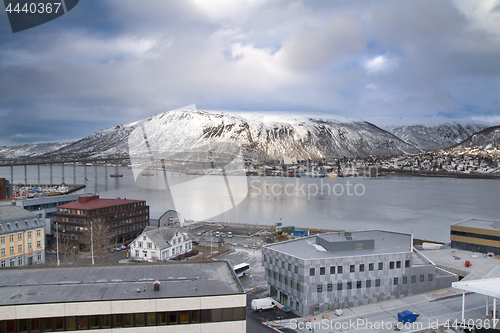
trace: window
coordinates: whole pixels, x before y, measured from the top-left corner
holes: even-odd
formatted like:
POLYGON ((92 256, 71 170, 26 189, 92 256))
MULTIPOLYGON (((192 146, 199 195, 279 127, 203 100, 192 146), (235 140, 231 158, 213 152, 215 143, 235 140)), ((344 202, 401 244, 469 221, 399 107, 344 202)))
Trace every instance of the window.
POLYGON ((315 268, 310 268, 310 276, 315 276, 315 268))
POLYGON ((327 291, 333 291, 333 284, 332 283, 328 283, 327 286, 327 291))
POLYGON ((331 266, 330 269, 330 274, 335 274, 335 266, 331 266))
POLYGON ((338 266, 337 269, 338 274, 342 274, 343 272, 343 266, 338 266))
POLYGON ((148 241, 147 246, 149 249, 152 249, 152 244, 153 243, 149 242, 148 241))
POLYGON ((390 267, 388 268, 393 269, 394 269, 395 265, 395 262, 393 261, 390 262, 390 267))
POLYGON ((410 260, 406 260, 405 263, 405 268, 409 268, 410 266, 410 260))
POLYGON ((30 230, 28 233, 28 239, 31 239, 32 235, 32 233, 30 230))
POLYGON ((359 269, 360 272, 364 272, 365 266, 364 264, 360 264, 359 269))
POLYGON ((299 311, 299 302, 296 302, 296 310, 299 311))
POLYGON ((375 287, 380 287, 380 279, 376 279, 375 282, 375 287))
POLYGON ((361 289, 362 285, 362 281, 357 281, 356 289, 357 287, 357 289, 361 289))
POLYGON ((401 283, 406 284, 407 284, 407 276, 403 276, 403 282, 401 283))
POLYGON ((10 254, 14 254, 14 246, 10 246, 10 254))
POLYGON ((366 280, 366 288, 371 288, 371 280, 366 280))
POLYGON ((350 265, 350 272, 353 273, 355 272, 355 265, 350 265))
POLYGON ((294 286, 294 281, 292 280, 290 280, 290 286, 293 290, 294 286))
POLYGON ((292 266, 289 262, 288 267, 288 271, 291 271, 291 268, 292 266))
POLYGON ((6 263, 4 259, 3 261, 0 262, 0 267, 3 267, 1 268, 6 267, 6 263))
POLYGON ((5 256, 6 254, 5 248, 2 248, 1 251, 1 256, 5 256))
POLYGON ((397 261, 396 264, 396 268, 401 268, 401 261, 397 261))
POLYGON ((301 289, 300 285, 298 282, 296 286, 297 287, 297 291, 300 291, 301 289))
POLYGON ((342 283, 337 283, 337 291, 341 291, 342 289, 342 283))
POLYGON ((19 233, 18 236, 18 240, 21 241, 22 239, 22 233, 19 233))
POLYGON ((22 257, 18 257, 18 264, 20 267, 23 263, 23 257, 21 256, 22 257))
POLYGON ((325 275, 325 267, 320 267, 320 275, 325 275))
POLYGON ((284 270, 285 267, 285 263, 286 262, 282 261, 282 265, 281 265, 284 270))
POLYGON ((347 290, 351 290, 352 288, 352 282, 347 282, 347 290))
POLYGON ((420 275, 420 282, 424 282, 424 275, 422 275, 424 274, 420 275))
POLYGON ((263 261, 266 262, 267 262, 267 257, 265 254, 263 257, 263 261))
POLYGON ((42 260, 42 254, 40 251, 37 256, 37 260, 39 261, 42 260))
POLYGON ((287 285, 288 285, 288 280, 286 276, 284 278, 284 284, 287 285))
POLYGON ((5 236, 1 236, 0 240, 1 238, 1 244, 5 244, 5 236))
POLYGON ((429 282, 433 280, 433 274, 428 274, 428 280, 429 282))
POLYGON ((393 281, 394 283, 394 285, 398 285, 399 284, 399 280, 398 277, 394 277, 393 281))
POLYGON ((378 270, 383 270, 383 264, 381 261, 378 265, 378 270))
POLYGON ((139 257, 139 254, 140 256, 139 250, 135 250, 135 257, 139 257))
POLYGON ((40 248, 41 246, 41 242, 39 239, 37 242, 37 247, 40 248))
POLYGON ((282 282, 282 275, 280 274, 279 273, 278 278, 279 282, 282 282))
POLYGON ((411 283, 416 283, 416 275, 412 275, 411 278, 411 283))
POLYGON ((277 259, 275 259, 275 265, 278 266, 279 266, 279 260, 277 259))
POLYGON ((317 292, 320 293, 322 292, 322 287, 324 286, 320 285, 317 285, 317 292))
POLYGON ((32 243, 30 242, 28 242, 28 250, 31 250, 32 248, 32 243))
POLYGON ((373 271, 374 269, 374 264, 373 263, 369 263, 369 271, 373 271))
POLYGON ((295 266, 294 269, 295 273, 299 274, 297 273, 299 273, 298 266, 295 266))
POLYGON ((14 235, 12 234, 9 236, 10 242, 14 242, 14 235))
POLYGON ((22 252, 22 244, 19 244, 18 247, 18 252, 22 252))
POLYGON ((138 247, 141 248, 142 248, 143 243, 142 242, 138 242, 138 247))
POLYGON ((41 231, 39 230, 37 230, 37 237, 40 237, 41 235, 41 231))
POLYGON ((276 272, 273 272, 273 277, 276 281, 276 272))

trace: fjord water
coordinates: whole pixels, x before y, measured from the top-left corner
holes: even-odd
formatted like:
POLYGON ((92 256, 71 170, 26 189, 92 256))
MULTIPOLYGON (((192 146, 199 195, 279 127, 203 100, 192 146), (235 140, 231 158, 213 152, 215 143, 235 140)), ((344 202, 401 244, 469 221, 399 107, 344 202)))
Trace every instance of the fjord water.
MULTIPOLYGON (((210 219, 217 221, 271 225, 278 222, 302 228, 318 228, 358 230, 363 229, 381 229, 413 233, 414 237, 440 241, 449 242, 450 225, 466 219, 473 218, 496 220, 500 219, 500 180, 410 177, 387 176, 374 178, 301 178, 261 177, 248 177, 248 196, 236 207, 210 219)), ((76 193, 97 193, 103 198, 114 198, 145 199, 152 209, 173 209, 173 202, 169 192, 165 187, 160 171, 153 171, 150 177, 139 176, 143 187, 136 185, 131 169, 121 167, 120 172, 124 177, 114 178, 108 176, 115 171, 112 167, 107 167, 108 177, 105 177, 105 167, 97 167, 97 182, 95 175, 96 168, 88 166, 86 181, 83 167, 76 167, 76 184, 86 184, 87 188, 76 193)), ((29 184, 38 184, 38 171, 36 166, 27 166, 27 180, 29 184)), ((168 175, 169 182, 178 184, 197 177, 177 173, 168 175)), ((49 166, 40 166, 40 184, 46 184, 50 182, 49 166)), ((212 191, 209 187, 190 194, 195 202, 199 202, 212 191)), ((24 167, 14 167, 14 184, 24 183, 24 167)), ((62 183, 62 173, 61 166, 53 166, 53 183, 58 184, 62 183)), ((65 180, 67 184, 74 184, 73 166, 65 166, 65 180)), ((11 179, 10 167, 0 167, 0 178, 11 179)), ((182 212, 186 219, 190 219, 189 212, 182 212)))

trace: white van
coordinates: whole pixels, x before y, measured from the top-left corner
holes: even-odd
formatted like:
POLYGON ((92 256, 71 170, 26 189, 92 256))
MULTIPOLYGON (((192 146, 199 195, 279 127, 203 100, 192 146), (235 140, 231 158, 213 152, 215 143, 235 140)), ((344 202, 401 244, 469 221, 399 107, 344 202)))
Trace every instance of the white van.
POLYGON ((220 237, 220 232, 218 231, 215 232, 215 237, 220 237))
POLYGON ((277 303, 274 299, 270 298, 262 298, 260 299, 256 299, 252 300, 251 306, 254 311, 260 311, 270 309, 277 308, 277 303))
POLYGON ((227 236, 228 238, 232 238, 233 237, 232 232, 227 232, 227 236))

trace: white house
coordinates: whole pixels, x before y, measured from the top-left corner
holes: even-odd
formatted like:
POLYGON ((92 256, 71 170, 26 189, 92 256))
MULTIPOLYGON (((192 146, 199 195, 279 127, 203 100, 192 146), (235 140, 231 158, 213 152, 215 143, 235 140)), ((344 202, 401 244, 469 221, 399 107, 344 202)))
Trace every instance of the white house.
POLYGON ((192 248, 192 236, 183 228, 154 227, 150 226, 145 228, 143 232, 130 244, 130 255, 131 259, 143 259, 150 261, 161 260, 161 261, 169 259, 190 251, 192 248))

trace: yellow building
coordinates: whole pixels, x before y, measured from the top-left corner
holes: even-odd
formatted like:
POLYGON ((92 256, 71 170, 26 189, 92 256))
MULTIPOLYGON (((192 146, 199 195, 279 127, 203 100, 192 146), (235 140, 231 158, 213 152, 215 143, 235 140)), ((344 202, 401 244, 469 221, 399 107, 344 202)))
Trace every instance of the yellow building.
POLYGON ((34 214, 22 208, 13 205, 9 206, 0 207, 0 268, 8 267, 27 266, 45 264, 45 249, 44 228, 45 224, 34 214))
POLYGON ((470 219, 451 225, 450 237, 451 243, 451 247, 469 251, 486 253, 491 252, 497 255, 500 255, 500 221, 477 219, 470 219))

